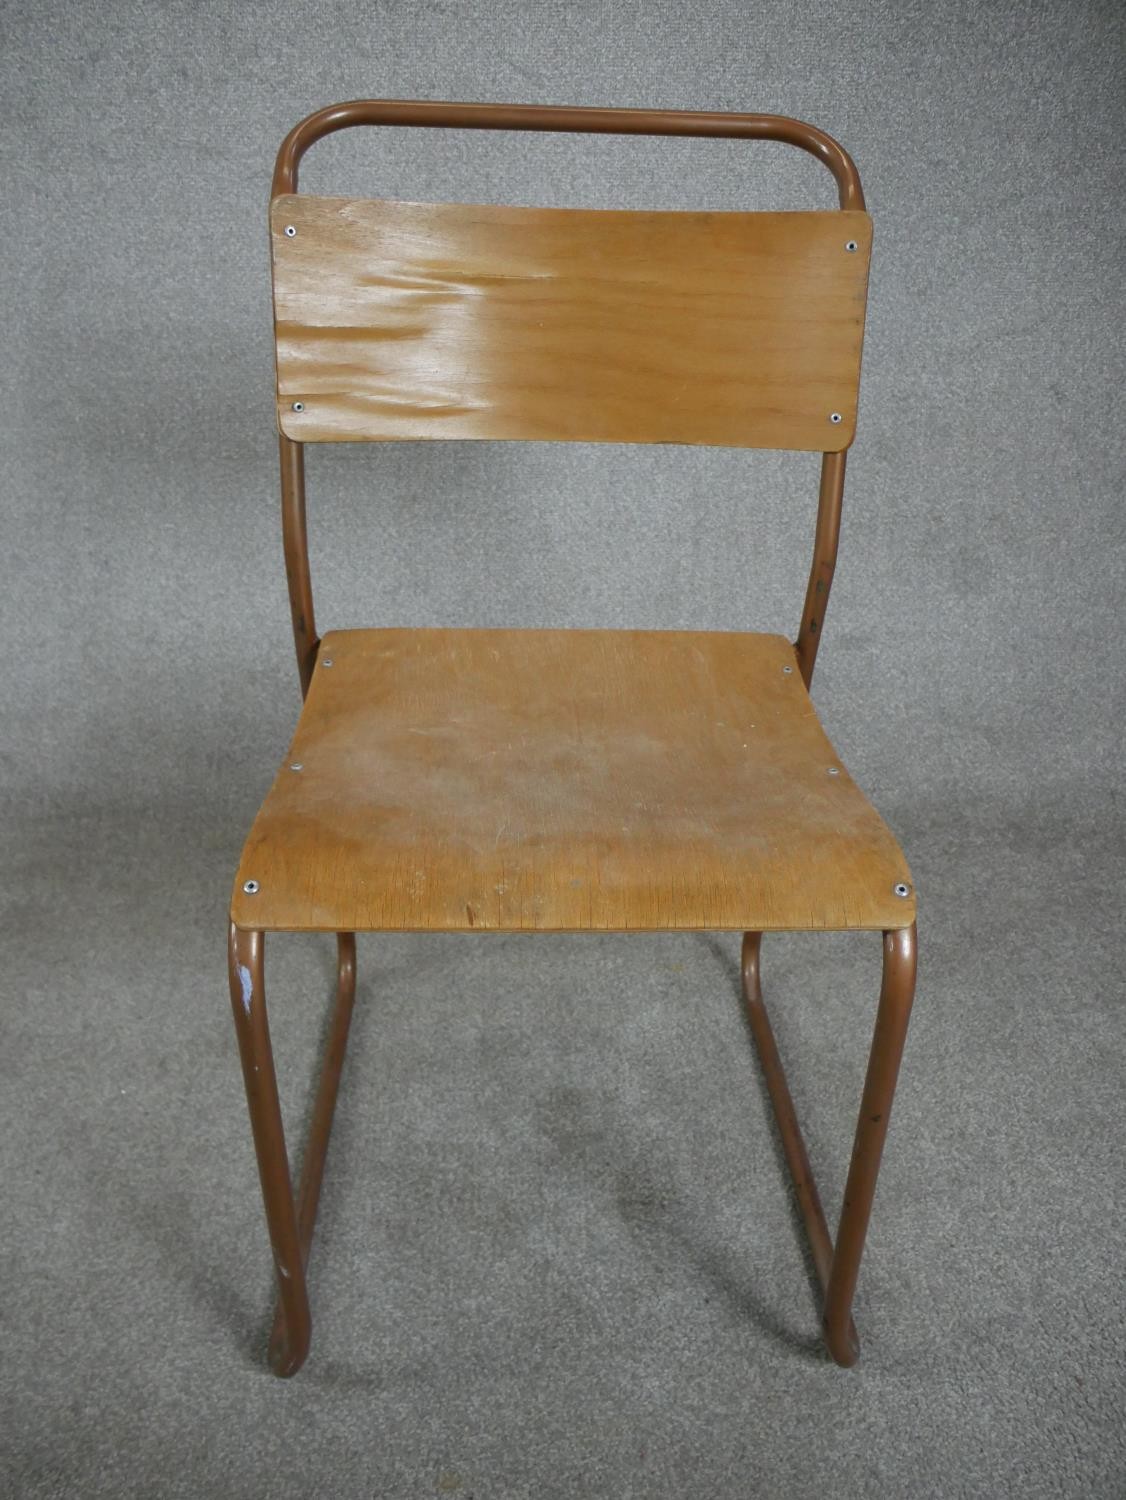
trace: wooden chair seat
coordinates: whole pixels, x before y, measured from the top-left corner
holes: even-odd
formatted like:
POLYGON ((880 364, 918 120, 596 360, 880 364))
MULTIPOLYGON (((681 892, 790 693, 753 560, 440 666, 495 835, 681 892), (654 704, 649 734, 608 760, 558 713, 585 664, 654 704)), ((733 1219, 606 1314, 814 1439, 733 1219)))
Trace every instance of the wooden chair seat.
POLYGON ((914 919, 910 873, 891 833, 842 766, 816 715, 790 642, 778 635, 654 631, 389 629, 330 632, 324 638, 292 745, 249 835, 235 884, 235 923, 263 930, 425 930, 886 929, 914 919))

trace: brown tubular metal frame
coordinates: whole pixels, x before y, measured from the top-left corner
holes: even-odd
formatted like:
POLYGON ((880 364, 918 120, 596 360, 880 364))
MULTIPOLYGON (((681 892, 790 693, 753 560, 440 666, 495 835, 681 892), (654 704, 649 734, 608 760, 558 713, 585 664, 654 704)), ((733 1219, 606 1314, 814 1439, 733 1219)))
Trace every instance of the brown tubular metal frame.
MULTIPOLYGON (((270 1366, 283 1377, 297 1372, 308 1353, 311 1325, 306 1272, 355 994, 355 935, 338 933, 338 970, 335 1005, 296 1200, 293 1193, 268 1027, 264 985, 264 933, 232 927, 228 938, 231 999, 278 1286, 278 1303, 269 1348, 270 1366)), ((851 1366, 860 1351, 851 1309, 914 992, 916 964, 915 926, 883 933, 883 977, 873 1039, 836 1241, 830 1236, 760 988, 760 933, 745 934, 741 976, 748 1020, 757 1047, 823 1297, 823 1326, 826 1345, 836 1363, 851 1366)), ((288 134, 277 155, 272 196, 297 192, 299 162, 312 143, 337 130, 363 125, 656 135, 780 141, 810 152, 834 174, 842 210, 865 208, 859 175, 848 153, 834 139, 804 122, 772 115, 548 107, 389 100, 362 100, 331 106, 305 118, 288 134)), ((294 639, 303 696, 308 689, 318 650, 307 542, 303 445, 279 435, 283 537, 294 639)), ((796 650, 803 680, 810 683, 836 563, 846 458, 839 452, 823 454, 814 552, 796 650)))

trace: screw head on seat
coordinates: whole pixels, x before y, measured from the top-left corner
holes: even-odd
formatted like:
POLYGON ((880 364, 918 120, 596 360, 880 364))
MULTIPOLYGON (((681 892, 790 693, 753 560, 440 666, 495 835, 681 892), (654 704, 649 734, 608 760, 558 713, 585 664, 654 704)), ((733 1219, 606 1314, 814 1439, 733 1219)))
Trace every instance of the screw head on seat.
POLYGON ((244 893, 250 895, 258 894, 260 888, 258 882, 253 879, 248 879, 243 884, 242 888, 244 893))

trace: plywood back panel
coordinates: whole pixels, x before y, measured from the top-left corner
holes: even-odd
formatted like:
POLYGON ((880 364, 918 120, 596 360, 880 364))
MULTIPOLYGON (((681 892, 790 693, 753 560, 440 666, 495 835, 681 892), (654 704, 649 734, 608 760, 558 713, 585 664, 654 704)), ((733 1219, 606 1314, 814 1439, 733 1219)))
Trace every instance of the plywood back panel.
POLYGON ((871 233, 870 218, 861 212, 740 213, 598 211, 348 200, 289 194, 271 202, 279 425, 295 441, 472 438, 685 443, 824 451, 847 448, 854 433, 871 233))

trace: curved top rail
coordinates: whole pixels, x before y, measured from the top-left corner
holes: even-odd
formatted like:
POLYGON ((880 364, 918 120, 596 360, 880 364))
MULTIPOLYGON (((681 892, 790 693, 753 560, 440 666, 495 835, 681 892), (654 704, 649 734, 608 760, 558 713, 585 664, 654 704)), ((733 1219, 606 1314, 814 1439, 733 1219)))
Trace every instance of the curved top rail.
POLYGON ((808 123, 779 115, 397 100, 358 100, 328 106, 306 117, 288 133, 277 155, 271 196, 297 192, 299 162, 310 146, 326 135, 354 126, 368 125, 646 135, 775 140, 798 147, 816 157, 831 171, 838 187, 840 209, 863 210, 865 206, 859 174, 851 156, 834 138, 808 123))

